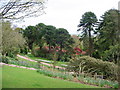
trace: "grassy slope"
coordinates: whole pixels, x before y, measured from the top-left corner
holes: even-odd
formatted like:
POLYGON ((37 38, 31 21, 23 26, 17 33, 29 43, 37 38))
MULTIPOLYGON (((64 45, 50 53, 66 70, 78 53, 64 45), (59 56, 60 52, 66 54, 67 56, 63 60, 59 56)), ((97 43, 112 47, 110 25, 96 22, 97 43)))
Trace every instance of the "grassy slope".
POLYGON ((3 88, 94 88, 94 86, 91 86, 83 84, 73 82, 62 80, 49 77, 45 76, 40 74, 35 71, 24 69, 14 67, 4 66, 3 67, 3 80, 2 82, 3 88))
POLYGON ((17 56, 18 60, 22 61, 26 61, 28 63, 33 64, 37 64, 37 62, 33 62, 22 58, 18 57, 17 56))
MULTIPOLYGON (((49 60, 44 58, 36 57, 35 57, 31 54, 29 54, 25 55, 29 58, 34 60, 39 59, 50 61, 54 61, 53 60, 49 60)), ((58 61, 56 65, 59 66, 62 64, 67 64, 69 62, 64 62, 58 61)), ((26 56, 22 54, 20 54, 23 56, 26 56)))

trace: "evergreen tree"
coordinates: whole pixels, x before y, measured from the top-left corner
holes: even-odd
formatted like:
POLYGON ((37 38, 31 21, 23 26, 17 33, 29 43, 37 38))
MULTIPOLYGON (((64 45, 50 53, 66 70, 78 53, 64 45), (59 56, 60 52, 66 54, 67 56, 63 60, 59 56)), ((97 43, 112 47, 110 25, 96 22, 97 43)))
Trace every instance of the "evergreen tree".
POLYGON ((120 51, 119 46, 119 39, 120 41, 119 29, 118 18, 120 15, 119 11, 114 9, 111 9, 106 12, 104 14, 101 18, 101 19, 98 26, 97 32, 98 36, 97 34, 95 45, 96 43, 96 48, 98 51, 99 57, 104 60, 113 61, 116 63, 117 62, 117 58, 119 55, 118 56, 119 52, 119 49, 120 51))
POLYGON ((78 27, 83 27, 77 30, 79 31, 80 30, 84 31, 82 33, 82 39, 85 40, 83 39, 88 39, 89 43, 89 44, 88 48, 89 46, 88 51, 89 56, 92 56, 93 48, 93 42, 92 38, 91 31, 94 31, 94 27, 97 22, 97 18, 95 14, 92 12, 87 12, 82 15, 82 19, 80 21, 80 25, 79 23, 78 27))

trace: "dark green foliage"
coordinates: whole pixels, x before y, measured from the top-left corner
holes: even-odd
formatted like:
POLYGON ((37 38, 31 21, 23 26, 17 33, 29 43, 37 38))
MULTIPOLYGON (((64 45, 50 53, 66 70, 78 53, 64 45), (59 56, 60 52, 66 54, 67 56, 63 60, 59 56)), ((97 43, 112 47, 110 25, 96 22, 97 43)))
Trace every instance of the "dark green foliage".
POLYGON ((13 58, 15 58, 17 53, 19 52, 17 50, 16 54, 14 51, 14 53, 12 52, 7 54, 6 56, 13 58))
POLYGON ((45 29, 45 33, 44 37, 46 41, 46 42, 49 46, 49 51, 51 48, 51 46, 56 46, 55 40, 56 38, 55 39, 56 35, 56 27, 52 26, 48 25, 50 26, 46 26, 45 29))
POLYGON ((45 58, 51 60, 52 60, 53 54, 52 56, 53 51, 50 51, 44 47, 43 46, 40 50, 40 48, 36 48, 34 49, 32 54, 37 57, 45 58))
POLYGON ((111 61, 117 64, 118 63, 117 58, 120 57, 120 53, 119 55, 120 50, 120 46, 117 44, 113 46, 108 47, 110 48, 102 53, 104 53, 103 56, 103 60, 110 61, 111 61))
POLYGON ((97 35, 95 39, 95 50, 96 48, 95 54, 97 50, 98 56, 94 55, 92 56, 99 58, 100 58, 107 61, 111 61, 115 63, 119 62, 118 61, 118 57, 120 57, 120 51, 119 47, 120 47, 119 41, 120 43, 120 38, 118 32, 119 34, 119 28, 118 19, 120 16, 120 15, 119 11, 114 9, 111 9, 107 11, 107 13, 106 11, 102 17, 101 15, 101 19, 98 25, 97 31, 97 35))
POLYGON ((84 73, 87 74, 95 75, 96 72, 98 75, 103 75, 105 79, 107 79, 116 80, 117 78, 117 72, 118 66, 111 62, 103 61, 99 59, 97 59, 87 56, 83 56, 81 57, 77 57, 72 60, 71 61, 68 66, 67 68, 69 71, 73 71, 77 73, 78 74, 84 73))
POLYGON ((38 29, 37 31, 36 27, 32 26, 28 26, 23 32, 24 37, 28 38, 27 39, 27 41, 29 49, 33 50, 32 49, 33 47, 33 43, 37 40, 38 36, 38 29))
POLYGON ((57 28, 51 25, 45 25, 42 23, 37 24, 39 25, 33 26, 29 26, 23 31, 23 35, 27 38, 27 41, 29 49, 31 49, 33 54, 36 56, 42 57, 43 58, 52 59, 53 55, 52 54, 56 52, 58 52, 58 56, 59 55, 57 60, 68 61, 70 61, 67 59, 71 57, 67 55, 69 55, 73 53, 70 51, 74 51, 72 49, 72 44, 74 43, 73 39, 66 29, 62 28, 56 29, 57 28), (48 47, 48 49, 44 48, 44 46, 48 47), (37 47, 38 49, 35 48, 37 47), (57 49, 55 48, 58 47, 57 49))
POLYGON ((37 29, 39 31, 37 37, 38 35, 38 37, 35 43, 36 43, 36 46, 37 44, 40 48, 41 49, 44 45, 45 41, 44 38, 46 25, 42 23, 40 23, 35 26, 37 29))
POLYGON ((47 53, 49 52, 44 48, 39 49, 41 48, 36 48, 34 49, 32 54, 37 57, 40 57, 45 58, 47 53))
POLYGON ((43 45, 43 41, 44 41, 42 38, 45 33, 44 31, 46 26, 47 25, 42 24, 44 23, 40 23, 35 26, 29 26, 24 30, 23 31, 24 38, 25 36, 27 39, 27 41, 29 49, 33 50, 31 49, 33 49, 33 45, 35 44, 39 46, 41 49, 43 45))
POLYGON ((59 60, 65 62, 69 62, 71 58, 71 54, 67 53, 63 53, 63 55, 62 53, 58 59, 59 60))
POLYGON ((88 51, 89 56, 92 56, 93 48, 93 42, 92 38, 91 31, 94 31, 94 28, 93 28, 97 21, 97 19, 96 15, 92 12, 86 12, 86 14, 85 12, 83 16, 82 14, 82 19, 80 21, 80 25, 79 23, 78 27, 82 27, 82 29, 78 29, 78 31, 82 30, 81 37, 85 46, 84 47, 84 48, 89 50, 88 51), (87 45, 86 43, 87 41, 87 45))
POLYGON ((8 64, 9 63, 9 59, 5 56, 2 56, 2 58, 0 58, 0 62, 1 62, 8 64))
POLYGON ((72 45, 74 42, 67 30, 63 28, 60 28, 56 30, 56 43, 59 47, 60 45, 60 50, 61 52, 63 48, 67 48, 71 46, 69 45, 72 45))
POLYGON ((56 30, 56 40, 55 41, 57 45, 60 47, 60 50, 59 50, 59 56, 58 56, 58 60, 62 60, 62 61, 69 61, 69 59, 68 58, 70 58, 70 56, 69 55, 73 54, 73 48, 72 48, 72 45, 74 42, 73 38, 71 37, 71 35, 68 33, 68 31, 65 29, 64 28, 60 28, 56 30), (64 50, 64 51, 61 51, 64 50), (65 52, 64 52, 65 51, 65 52))
POLYGON ((30 51, 29 50, 27 47, 25 47, 21 49, 20 48, 20 53, 26 54, 30 51))

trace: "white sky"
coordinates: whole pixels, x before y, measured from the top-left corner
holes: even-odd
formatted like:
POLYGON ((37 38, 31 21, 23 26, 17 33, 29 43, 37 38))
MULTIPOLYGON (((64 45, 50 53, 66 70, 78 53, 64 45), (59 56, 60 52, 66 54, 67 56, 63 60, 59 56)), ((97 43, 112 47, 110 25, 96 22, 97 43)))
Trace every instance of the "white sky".
POLYGON ((45 12, 47 13, 39 17, 35 18, 36 17, 32 18, 25 19, 25 22, 19 23, 18 26, 19 27, 31 25, 35 25, 39 23, 43 23, 47 25, 52 25, 58 28, 63 28, 67 29, 70 34, 77 34, 80 32, 77 32, 77 25, 78 25, 82 15, 86 12, 91 11, 95 13, 98 19, 100 18, 100 16, 104 14, 104 12, 110 9, 114 9, 112 8, 118 9, 118 4, 119 0, 48 0, 47 4, 46 5, 47 9, 46 7, 45 12))

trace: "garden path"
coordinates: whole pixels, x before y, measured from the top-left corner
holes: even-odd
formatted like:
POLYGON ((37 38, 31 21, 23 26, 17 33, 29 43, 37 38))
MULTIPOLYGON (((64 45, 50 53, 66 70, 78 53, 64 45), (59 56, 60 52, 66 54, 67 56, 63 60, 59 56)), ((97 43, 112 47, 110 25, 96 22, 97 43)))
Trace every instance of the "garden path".
POLYGON ((34 68, 30 68, 22 66, 21 66, 10 64, 2 63, 1 61, 0 65, 1 68, 2 66, 1 65, 7 65, 8 66, 21 68, 32 70, 38 70, 34 68))
MULTIPOLYGON (((17 55, 18 57, 28 60, 28 61, 37 62, 37 61, 31 59, 24 56, 22 56, 18 54, 17 55)), ((53 66, 54 65, 50 64, 44 62, 40 62, 41 64, 49 66, 53 66)), ((64 69, 66 69, 64 67, 56 66, 55 67, 55 68, 64 69)))

